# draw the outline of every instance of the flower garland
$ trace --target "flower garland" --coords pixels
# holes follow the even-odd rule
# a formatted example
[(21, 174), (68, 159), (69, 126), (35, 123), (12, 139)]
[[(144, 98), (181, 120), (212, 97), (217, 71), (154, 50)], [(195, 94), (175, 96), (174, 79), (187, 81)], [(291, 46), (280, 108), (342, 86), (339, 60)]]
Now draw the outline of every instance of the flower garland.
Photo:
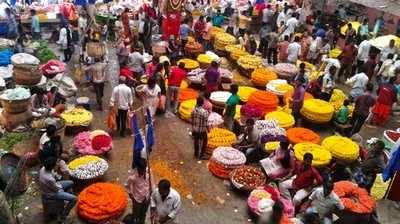
[(355, 183), (348, 181), (339, 181), (334, 184), (334, 191), (339, 197), (344, 205), (345, 209), (353, 212), (363, 214), (367, 214), (372, 213), (376, 205), (375, 201), (372, 197), (368, 195), (368, 193), (365, 189), (358, 187)]
[(298, 71), (298, 69), (295, 65), (288, 63), (279, 63), (275, 65), (274, 64), (274, 68), (279, 77), (286, 79), (290, 79), (296, 75)]
[(61, 119), (62, 117), (65, 121), (66, 126), (89, 126), (93, 118), (93, 114), (89, 111), (86, 110), (82, 108), (75, 108), (65, 111), (61, 114)]
[(258, 90), (257, 90), (250, 95), (247, 103), (250, 105), (253, 105), (260, 108), (263, 112), (263, 114), (265, 114), (269, 112), (275, 111), (278, 105), (278, 97), (274, 94), (266, 91)]
[(197, 98), (199, 95), (199, 93), (195, 90), (191, 88), (185, 88), (187, 89), (183, 89), (179, 91), (178, 99), (179, 103), (182, 103), (184, 101), (193, 99), (197, 99)]
[(78, 199), (77, 208), (79, 216), (86, 220), (91, 222), (100, 223), (108, 220), (112, 218), (116, 218), (123, 213), (127, 206), (128, 201), (128, 197), (123, 187), (119, 185), (110, 183), (95, 183), (84, 189), (79, 195)]
[(240, 57), (250, 55), (246, 50), (242, 49), (235, 49), (230, 52), (230, 56), (232, 60), (237, 61)]
[(218, 32), (214, 37), (214, 47), (217, 51), (218, 50), (224, 51), (226, 46), (229, 45), (236, 44), (236, 38), (233, 36), (227, 33), (223, 32)]
[[(246, 104), (241, 106), (240, 111), (241, 117), (244, 117), (246, 120), (250, 118), (258, 120), (260, 117), (262, 117), (263, 113), (259, 107), (252, 105)], [(245, 123), (245, 120), (244, 121)]]
[(328, 150), (321, 146), (313, 143), (309, 143), (308, 142), (304, 143), (299, 143), (294, 146), (294, 151), (296, 159), (300, 161), (303, 161), (303, 157), (305, 153), (311, 153), (313, 156), (312, 166), (323, 166), (329, 164), (332, 157), (330, 152)]
[(197, 101), (196, 99), (190, 99), (192, 100), (187, 100), (182, 102), (179, 107), (178, 112), (180, 116), (180, 118), (186, 121), (190, 122), (191, 120), (191, 115), (196, 105)]
[(248, 54), (248, 55), (241, 56), (237, 61), (238, 65), (245, 69), (254, 69), (261, 68), (263, 65), (262, 58), (258, 56)]
[(197, 61), (200, 63), (207, 64), (211, 64), (212, 60), (212, 57), (208, 56), (210, 55), (204, 54), (199, 54), (197, 57)]
[(359, 156), (359, 146), (354, 142), (350, 139), (345, 137), (339, 136), (334, 135), (326, 138), (323, 140), (321, 145), (332, 153), (332, 156), (340, 160), (348, 161), (352, 161), (356, 160)]
[(230, 147), (218, 147), (213, 151), (212, 155), (208, 164), (209, 171), (215, 175), (216, 176), (225, 179), (229, 179), (229, 175), (231, 171), (245, 164), (246, 160), (246, 158), (244, 154), (238, 150)]
[(286, 131), (287, 136), (289, 141), (291, 144), (295, 144), (305, 142), (309, 142), (317, 144), (320, 142), (320, 136), (316, 133), (313, 131), (309, 129), (298, 127), (294, 127), (296, 128), (291, 128)]
[(91, 179), (104, 175), (104, 174), (108, 169), (108, 162), (101, 158), (96, 156), (89, 155), (87, 156), (80, 157), (72, 161), (68, 164), (68, 170), (70, 175), (75, 178), (83, 180), (84, 179)]
[(266, 120), (271, 119), (272, 119), (276, 120), (279, 126), (286, 129), (292, 127), (295, 123), (295, 121), (293, 115), (286, 113), (282, 111), (275, 111), (267, 114), (265, 117)]
[(272, 80), (274, 80), (278, 78), (277, 75), (273, 69), (262, 67), (263, 68), (258, 68), (253, 71), (251, 75), (251, 81), (253, 84), (254, 85), (260, 87), (264, 87)]
[(187, 58), (183, 58), (185, 59), (181, 59), (176, 63), (178, 64), (182, 62), (185, 64), (185, 69), (190, 70), (191, 70), (195, 69), (199, 67), (199, 63), (197, 61)]
[(241, 101), (246, 102), (247, 102), (249, 97), (253, 92), (257, 91), (257, 89), (252, 87), (246, 86), (239, 86), (238, 93), (237, 93), (240, 98)]
[(220, 128), (213, 128), (208, 134), (208, 140), (207, 144), (208, 150), (207, 148), (207, 153), (211, 155), (214, 149), (221, 146), (229, 146), (236, 141), (236, 135), (232, 132), (226, 129)]
[(293, 92), (294, 91), (294, 87), (287, 83), (287, 81), (282, 79), (275, 79), (277, 80), (272, 80), (266, 85), (266, 89), (271, 92), (278, 95), (283, 95), (288, 92), (291, 91)]
[(325, 101), (317, 99), (307, 99), (309, 100), (305, 100), (302, 108), (300, 112), (304, 117), (313, 122), (318, 123), (325, 123), (330, 121), (331, 120), (334, 113), (334, 108), (332, 105)]

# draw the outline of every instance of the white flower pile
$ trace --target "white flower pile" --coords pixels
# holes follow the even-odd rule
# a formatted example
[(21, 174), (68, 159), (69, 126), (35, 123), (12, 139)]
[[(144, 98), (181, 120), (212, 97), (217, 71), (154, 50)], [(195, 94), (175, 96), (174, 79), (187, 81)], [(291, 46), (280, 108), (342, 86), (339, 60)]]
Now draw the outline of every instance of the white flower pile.
[(281, 128), (275, 120), (270, 119), (268, 120), (257, 120), (255, 123), (254, 127), (259, 136), (267, 135), (271, 135), (275, 136), (282, 135), (286, 135), (286, 133), (285, 129)]
[(92, 162), (84, 164), (80, 166), (73, 170), (69, 170), (70, 175), (75, 178), (80, 179), (90, 179), (98, 177), (104, 175), (104, 174), (108, 169), (108, 165), (107, 161), (103, 159), (99, 159), (99, 160)]

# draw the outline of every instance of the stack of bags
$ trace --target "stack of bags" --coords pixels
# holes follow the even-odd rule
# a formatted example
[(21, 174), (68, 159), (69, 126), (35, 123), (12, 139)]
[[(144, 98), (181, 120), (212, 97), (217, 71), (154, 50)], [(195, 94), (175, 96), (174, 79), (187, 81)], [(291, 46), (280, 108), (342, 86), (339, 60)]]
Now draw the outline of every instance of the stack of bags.
[(325, 101), (317, 99), (307, 99), (309, 100), (305, 100), (302, 108), (300, 112), (306, 118), (310, 121), (316, 123), (324, 123), (328, 122), (332, 119), (334, 112), (334, 107), (329, 103)]
[(325, 148), (330, 151), (333, 157), (339, 160), (345, 161), (348, 162), (352, 162), (358, 159), (359, 155), (359, 146), (349, 138), (340, 136), (332, 136), (328, 137), (323, 140), (321, 145)]
[(217, 147), (213, 152), (211, 157), (209, 161), (208, 168), (212, 174), (213, 173), (216, 176), (225, 179), (229, 179), (229, 175), (231, 171), (245, 164), (246, 160), (246, 158), (244, 154), (238, 150), (231, 147)]

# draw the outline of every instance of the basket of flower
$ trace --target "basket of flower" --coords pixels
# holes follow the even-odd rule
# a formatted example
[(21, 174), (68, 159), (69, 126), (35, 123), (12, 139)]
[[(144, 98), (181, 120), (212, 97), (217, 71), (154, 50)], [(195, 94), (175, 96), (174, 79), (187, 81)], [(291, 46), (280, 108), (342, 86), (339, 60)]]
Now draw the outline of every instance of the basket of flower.
[(212, 57), (207, 54), (199, 54), (197, 57), (197, 61), (199, 62), (200, 66), (200, 68), (204, 69), (208, 68), (212, 61), (213, 60)]
[(263, 88), (272, 80), (274, 80), (278, 78), (278, 77), (276, 73), (273, 69), (264, 67), (262, 67), (254, 70), (251, 74), (251, 81), (253, 84), (254, 85), (258, 87), (263, 87)]
[(235, 49), (231, 51), (230, 54), (230, 59), (234, 62), (236, 62), (240, 57), (250, 55), (245, 49)]
[(330, 152), (327, 149), (320, 145), (308, 142), (303, 142), (305, 143), (299, 143), (294, 146), (294, 153), (297, 160), (302, 161), (303, 161), (303, 157), (305, 153), (310, 153), (314, 156), (313, 157), (312, 165), (318, 167), (327, 165), (330, 163), (332, 156)]
[(230, 54), (234, 51), (237, 50), (242, 50), (244, 49), (243, 45), (239, 44), (231, 44), (233, 45), (229, 45), (225, 46), (225, 51)]
[(185, 65), (185, 69), (189, 71), (193, 70), (197, 68), (199, 68), (199, 64), (196, 60), (188, 59), (190, 58), (185, 58), (180, 60), (176, 63), (179, 64), (181, 62), (183, 62)]
[(237, 64), (239, 65), (239, 72), (243, 75), (247, 77), (250, 77), (253, 71), (258, 68), (262, 68), (263, 66), (262, 58), (258, 56), (252, 55), (244, 55), (237, 60)]
[(211, 155), (214, 150), (218, 147), (225, 146), (230, 146), (237, 140), (236, 135), (232, 132), (226, 129), (220, 128), (213, 128), (208, 132), (208, 136), (207, 149), (206, 154)]
[(220, 33), (225, 33), (225, 30), (222, 28), (213, 26), (212, 28), (211, 26), (210, 35), (211, 33), (211, 37), (214, 41), (215, 36)]
[(73, 146), (75, 150), (84, 155), (98, 155), (103, 154), (109, 152), (112, 148), (113, 145), (111, 136), (106, 132), (102, 130), (94, 130), (96, 131), (88, 132), (89, 131), (81, 132), (75, 136), (73, 142)]
[(221, 107), (225, 107), (225, 105), (227, 101), (232, 94), (230, 92), (226, 91), (215, 91), (211, 93), (210, 97), (210, 101), (215, 105)]
[(286, 130), (279, 126), (276, 120), (257, 120), (255, 123), (254, 128), (256, 132), (260, 139), (260, 143), (265, 143), (275, 141), (281, 141), (285, 139), (286, 139)]
[(238, 189), (244, 191), (249, 192), (255, 189), (264, 185), (265, 184), (267, 179), (266, 176), (263, 172), (260, 167), (256, 167), (252, 166), (244, 165), (233, 170), (230, 175), (230, 179), (233, 186)]
[(333, 135), (335, 136), (330, 136), (326, 138), (323, 140), (321, 145), (325, 148), (330, 151), (333, 157), (339, 160), (350, 162), (357, 160), (359, 156), (359, 146), (354, 142), (350, 139), (346, 137), (339, 136)]
[(128, 196), (125, 190), (122, 186), (116, 184), (108, 183), (96, 183), (87, 187), (80, 193), (78, 197), (77, 210), (79, 216), (85, 220), (91, 223), (104, 223), (108, 220), (119, 217), (121, 215), (122, 215), (126, 208), (128, 203)]
[(338, 111), (343, 104), (343, 103), (347, 98), (346, 94), (341, 90), (339, 89), (334, 89), (330, 98), (329, 102), (334, 108), (336, 113)]
[(88, 56), (91, 57), (96, 58), (100, 58), (104, 56), (106, 52), (106, 49), (104, 44), (96, 42), (88, 42), (86, 46)]
[[(236, 38), (233, 36), (227, 33), (223, 32), (220, 32), (216, 34), (214, 38), (214, 46), (215, 50), (221, 51), (225, 52), (225, 48), (227, 45), (231, 45), (236, 43)], [(216, 53), (218, 54), (217, 51)]]
[(275, 65), (274, 64), (274, 68), (280, 79), (284, 79), (289, 81), (293, 79), (293, 77), (297, 74), (298, 70), (296, 66), (292, 64), (288, 63), (279, 63)]
[(208, 117), (207, 125), (209, 129), (221, 127), (223, 126), (224, 121), (221, 115), (215, 112), (211, 112)]
[(302, 108), (300, 112), (305, 118), (311, 122), (320, 124), (321, 123), (325, 123), (329, 122), (332, 118), (334, 113), (334, 108), (332, 105), (325, 101), (317, 99), (307, 99), (309, 100), (305, 100)]
[(191, 122), (191, 116), (192, 112), (194, 109), (196, 105), (196, 99), (189, 99), (191, 100), (187, 100), (180, 103), (178, 110), (179, 117), (185, 121), (190, 122)]
[(242, 105), (240, 109), (240, 120), (242, 124), (245, 124), (248, 119), (252, 119), (257, 120), (261, 118), (263, 114), (262, 110), (256, 106), (247, 104), (243, 105)]
[(91, 155), (84, 155), (86, 156), (79, 157), (71, 161), (68, 165), (68, 171), (71, 176), (72, 177), (79, 180), (90, 180), (102, 177), (108, 169), (108, 165), (107, 161), (97, 156)]
[(12, 114), (21, 113), (27, 111), (29, 107), (30, 103), (30, 99), (31, 95), (29, 89), (24, 88), (20, 87), (17, 87), (17, 88), (5, 90), (0, 96), (0, 101), (3, 108), (6, 112)]
[(306, 128), (299, 127), (295, 127), (293, 128), (289, 128), (286, 132), (289, 142), (294, 145), (298, 143), (309, 142), (317, 144), (320, 142), (320, 137), (318, 134), (311, 130)]
[(282, 111), (274, 111), (266, 114), (265, 117), (266, 120), (271, 119), (276, 120), (279, 126), (286, 129), (291, 128), (293, 125), (294, 127), (295, 121), (293, 115), (287, 113)]
[(255, 106), (261, 109), (263, 113), (263, 115), (269, 112), (275, 111), (278, 105), (278, 97), (274, 94), (266, 91), (258, 90), (254, 92), (249, 96), (247, 104)]
[(229, 179), (229, 175), (231, 171), (245, 164), (246, 160), (246, 158), (244, 154), (238, 150), (231, 147), (217, 147), (213, 152), (208, 164), (208, 168), (210, 172), (214, 174), (216, 176), (225, 179)]
[(290, 91), (294, 92), (294, 88), (292, 85), (288, 84), (286, 80), (282, 79), (277, 79), (275, 80), (271, 80), (266, 86), (267, 91), (269, 91), (279, 96), (283, 96), (285, 94)]
[(76, 133), (82, 130), (87, 130), (91, 123), (93, 118), (93, 114), (89, 111), (85, 109), (76, 107), (76, 108), (71, 109), (67, 110), (62, 113), (61, 114), (61, 118), (65, 119), (65, 123), (66, 127), (70, 130), (67, 131), (74, 132), (72, 133), (77, 132)]

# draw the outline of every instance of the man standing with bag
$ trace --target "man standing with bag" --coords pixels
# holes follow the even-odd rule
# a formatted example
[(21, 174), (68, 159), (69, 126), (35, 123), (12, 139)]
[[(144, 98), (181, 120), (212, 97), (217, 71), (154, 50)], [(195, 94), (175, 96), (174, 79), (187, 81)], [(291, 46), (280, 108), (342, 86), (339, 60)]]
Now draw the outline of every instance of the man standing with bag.
[(120, 132), (120, 136), (123, 137), (125, 136), (126, 125), (127, 121), (127, 114), (129, 109), (133, 110), (132, 109), (133, 103), (133, 95), (131, 89), (125, 84), (126, 80), (125, 76), (120, 76), (119, 79), (119, 85), (118, 85), (113, 89), (110, 101), (110, 110), (118, 111), (117, 112), (117, 117), (116, 115), (117, 125), (117, 130)]
[(95, 89), (97, 105), (98, 105), (98, 110), (102, 111), (102, 98), (104, 95), (104, 87), (106, 79), (106, 72), (107, 64), (104, 62), (99, 58), (95, 58), (95, 64), (91, 65), (85, 69), (88, 71), (92, 78), (93, 84), (94, 89)]

